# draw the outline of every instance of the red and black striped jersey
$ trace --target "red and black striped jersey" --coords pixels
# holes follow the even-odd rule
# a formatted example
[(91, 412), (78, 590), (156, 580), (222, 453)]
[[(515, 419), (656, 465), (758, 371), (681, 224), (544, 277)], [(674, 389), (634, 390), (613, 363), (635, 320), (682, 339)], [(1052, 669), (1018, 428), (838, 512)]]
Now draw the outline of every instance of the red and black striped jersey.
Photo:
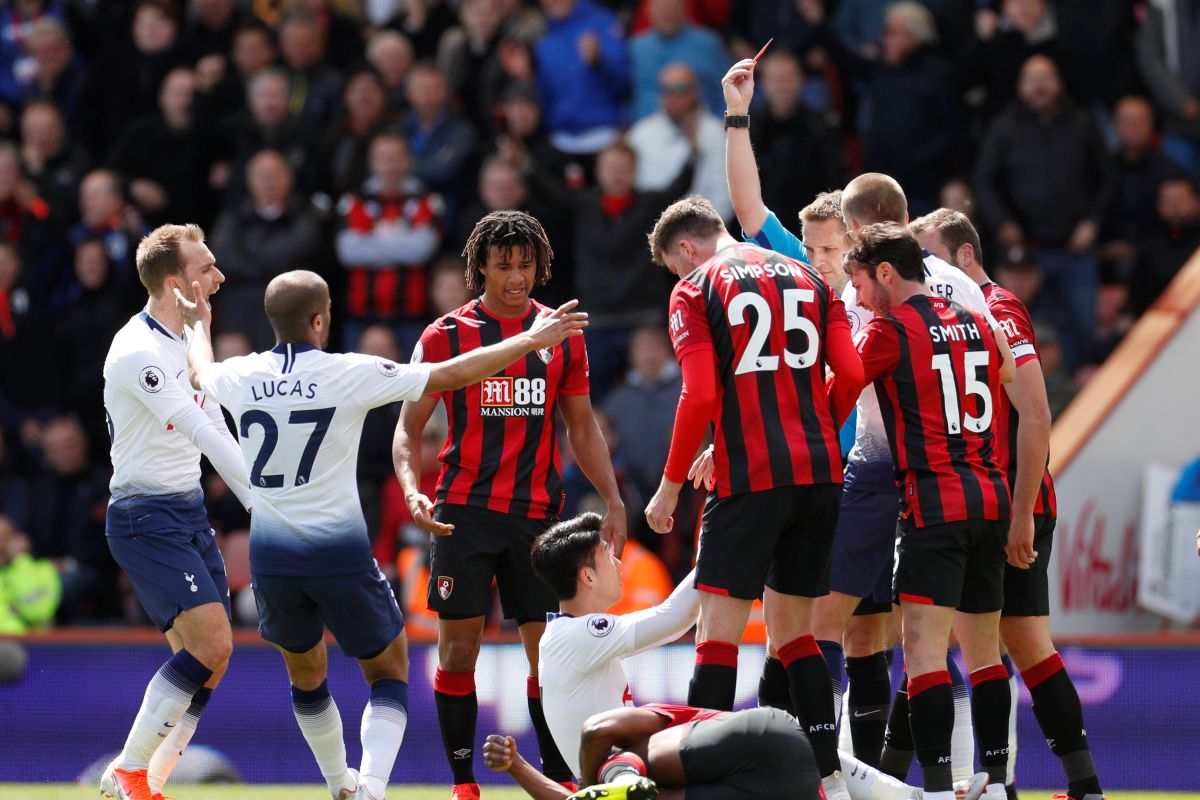
[[(1031, 318), (1025, 305), (1009, 291), (992, 282), (982, 287), (988, 308), (1004, 333), (1018, 367), (1031, 360), (1041, 360)], [(1006, 467), (1010, 489), (1015, 488), (1017, 469), (1016, 459), (1019, 414), (1005, 392), (1001, 392), (996, 432), (1002, 465)], [(1035, 504), (1034, 514), (1057, 517), (1056, 495), (1051, 474), (1046, 468)]]
[[(469, 387), (442, 393), (449, 425), (447, 438), (438, 456), (443, 465), (438, 480), (436, 502), (479, 507), (519, 516), (541, 519), (555, 518), (561, 513), (563, 498), (560, 455), (555, 427), (558, 396), (589, 393), (588, 366), (583, 337), (571, 337), (555, 347), (532, 352), (497, 374)], [(421, 338), (413, 360), (441, 362), (480, 347), (491, 345), (529, 329), (539, 313), (547, 308), (534, 300), (524, 318), (506, 319), (493, 316), (478, 298), (428, 325)]]
[(813, 268), (756, 245), (741, 243), (727, 247), (677, 283), (670, 299), (670, 334), (679, 361), (692, 350), (712, 350), (718, 378), (718, 407), (714, 421), (716, 492), (720, 497), (782, 486), (842, 482), (842, 462), (836, 428), (825, 380), (827, 330), (841, 326), (849, 336), (849, 324), (843, 303)]
[(902, 493), (903, 515), (919, 527), (969, 519), (1003, 521), (1010, 519), (1010, 495), (997, 451), (994, 419), (999, 409), (1001, 355), (985, 316), (942, 298), (923, 294), (912, 297), (885, 316), (877, 316), (864, 327), (859, 344), (867, 380), (874, 382)]

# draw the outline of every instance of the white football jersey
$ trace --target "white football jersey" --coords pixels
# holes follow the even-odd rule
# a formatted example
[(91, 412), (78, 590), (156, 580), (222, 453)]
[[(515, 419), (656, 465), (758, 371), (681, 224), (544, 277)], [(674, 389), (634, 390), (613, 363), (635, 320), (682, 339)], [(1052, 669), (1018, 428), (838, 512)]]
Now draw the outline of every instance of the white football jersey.
[[(851, 465), (860, 462), (891, 461), (891, 455), (875, 388), (870, 384), (861, 393), (856, 405), (857, 413), (854, 444), (848, 456)], [(926, 285), (932, 292), (967, 308), (985, 314), (994, 329), (995, 323), (987, 309), (981, 288), (962, 271), (926, 251), (924, 257)], [(873, 315), (858, 304), (853, 284), (847, 283), (842, 297), (849, 315), (852, 308), (862, 315), (859, 320), (851, 319), (852, 333), (856, 338), (863, 327)]]
[(200, 378), (205, 392), (229, 410), (236, 424), (252, 493), (251, 564), (255, 574), (290, 575), (331, 575), (356, 573), (373, 566), (366, 524), (360, 506), (357, 485), (357, 457), (364, 418), (370, 409), (400, 400), (416, 400), (422, 396), (431, 370), (428, 364), (399, 365), (382, 358), (358, 354), (329, 354), (307, 344), (286, 344), (265, 352), (226, 360), (205, 369)]
[(233, 490), (244, 497), (245, 471), (236, 455), (236, 445), (227, 430), (219, 405), (191, 387), (187, 373), (187, 345), (185, 339), (178, 337), (144, 310), (130, 319), (115, 336), (103, 366), (105, 408), (111, 442), (110, 454), (114, 470), (110, 483), (111, 503), (135, 497), (160, 496), (187, 496), (194, 499), (200, 492), (200, 450), (196, 436), (200, 428), (211, 425), (230, 450), (235, 457), (231, 461), (208, 454)]
[(593, 614), (580, 617), (552, 614), (540, 641), (538, 673), (544, 713), (554, 741), (575, 776), (582, 777), (579, 756), (582, 726), (591, 715), (623, 706), (633, 706), (633, 699), (621, 660), (678, 638), (695, 623), (699, 607), (699, 594), (692, 586), (694, 574), (689, 574), (667, 599), (657, 606), (623, 615)]

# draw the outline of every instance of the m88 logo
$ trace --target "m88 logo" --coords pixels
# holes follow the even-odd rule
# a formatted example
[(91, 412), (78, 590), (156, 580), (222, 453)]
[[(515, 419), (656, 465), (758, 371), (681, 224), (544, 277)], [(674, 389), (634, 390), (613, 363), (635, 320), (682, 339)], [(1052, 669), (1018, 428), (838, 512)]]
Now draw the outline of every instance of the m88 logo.
[(546, 399), (546, 383), (544, 378), (534, 378), (500, 376), (483, 379), (480, 386), (480, 399), (481, 413), (485, 416), (543, 416)]

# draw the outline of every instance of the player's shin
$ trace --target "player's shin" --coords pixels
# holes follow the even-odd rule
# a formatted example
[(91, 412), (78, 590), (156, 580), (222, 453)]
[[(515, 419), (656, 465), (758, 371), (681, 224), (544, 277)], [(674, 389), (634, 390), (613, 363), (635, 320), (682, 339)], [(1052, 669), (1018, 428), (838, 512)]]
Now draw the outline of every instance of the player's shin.
[(887, 659), (884, 651), (867, 656), (846, 658), (846, 667), (849, 686), (848, 704), (849, 708), (849, 727), (855, 756), (864, 763), (874, 767), (879, 766), (888, 721), (889, 703), (891, 696), (891, 685)]
[(817, 644), (825, 661), (830, 678), (832, 694), (834, 702), (834, 714), (835, 720), (840, 720), (842, 711), (843, 689), (844, 649), (839, 642), (828, 640), (818, 640)]
[(527, 676), (527, 705), (538, 743), (542, 772), (553, 781), (564, 785), (572, 782), (574, 777), (560, 752), (550, 732), (543, 709), (538, 679), (533, 676)]
[(970, 676), (972, 689), (971, 707), (978, 746), (981, 768), (988, 773), (988, 791), (993, 794), (999, 789), (1001, 793), (1007, 777), (1008, 753), (1008, 719), (1012, 701), (1009, 688), (1007, 672), (1000, 663), (973, 671)]
[(908, 687), (910, 724), (917, 757), (922, 769), (926, 795), (932, 792), (952, 792), (953, 781), (951, 770), (951, 733), (953, 722), (953, 700), (950, 675), (943, 670), (923, 674), (910, 679)]
[(459, 673), (446, 671), (439, 667), (436, 672), (434, 682), (435, 702), (444, 748), (451, 767), (455, 784), (474, 784), (473, 764), (474, 744), (478, 707), (473, 671)]
[(910, 769), (915, 750), (909, 718), (908, 676), (905, 672), (901, 678), (900, 685), (893, 698), (891, 712), (886, 726), (883, 750), (880, 758), (879, 769), (885, 773), (902, 780), (906, 778)]
[(839, 769), (833, 697), (830, 691), (830, 680), (826, 664), (813, 636), (806, 634), (780, 647), (779, 655), (788, 673), (793, 703), (812, 745), (819, 773), (823, 779)]
[(759, 684), (758, 695), (758, 703), (760, 707), (775, 707), (794, 715), (787, 672), (782, 663), (779, 659), (768, 656), (765, 660)]
[(1014, 665), (1009, 655), (1006, 653), (1001, 655), (1001, 661), (1007, 672), (1011, 699), (1008, 728), (1008, 741), (1009, 753), (1007, 774), (1005, 783), (1010, 797), (1015, 791), (1015, 769), (1017, 754), (1017, 709), (1018, 685)]
[(291, 696), (294, 715), (304, 737), (331, 792), (335, 790), (344, 783), (347, 771), (346, 754), (341, 715), (324, 681), (315, 690), (307, 691), (291, 686)]
[(719, 710), (732, 710), (736, 694), (738, 647), (734, 643), (710, 640), (697, 643), (695, 665), (692, 679), (689, 686), (688, 705), (695, 707)]
[(202, 687), (193, 696), (189, 707), (180, 721), (155, 751), (149, 762), (147, 781), (152, 792), (160, 793), (179, 761), (195, 732), (200, 718), (212, 694), (212, 688)]
[(1032, 697), (1034, 714), (1052, 751), (1061, 761), (1068, 784), (1068, 795), (1080, 800), (1089, 795), (1103, 795), (1087, 740), (1079, 697), (1059, 654), (1055, 652), (1051, 657), (1022, 671), (1022, 677)]
[(953, 778), (956, 782), (969, 780), (974, 771), (976, 734), (972, 726), (972, 700), (967, 688), (967, 683), (953, 658), (947, 654), (947, 669), (952, 681), (952, 691), (954, 699), (954, 718), (951, 742), (951, 761)]
[(189, 709), (193, 697), (211, 677), (212, 672), (185, 649), (176, 653), (159, 669), (148, 685), (141, 705), (116, 766), (122, 770), (131, 771), (147, 769), (154, 753)]
[(381, 678), (372, 683), (370, 699), (364, 710), (361, 722), (360, 736), (363, 752), (359, 780), (373, 798), (383, 798), (406, 729), (408, 718), (408, 686), (405, 681), (391, 678)]

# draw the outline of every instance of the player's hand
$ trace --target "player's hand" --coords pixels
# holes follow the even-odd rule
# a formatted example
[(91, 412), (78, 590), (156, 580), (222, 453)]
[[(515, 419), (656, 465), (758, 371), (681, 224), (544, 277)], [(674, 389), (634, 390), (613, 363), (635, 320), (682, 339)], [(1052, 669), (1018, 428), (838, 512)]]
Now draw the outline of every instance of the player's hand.
[(517, 753), (517, 746), (514, 738), (510, 736), (502, 736), (493, 734), (486, 737), (483, 748), (483, 759), (486, 766), (490, 769), (497, 771), (509, 771), (514, 764)]
[(664, 476), (657, 491), (650, 501), (645, 510), (645, 515), (650, 528), (657, 533), (664, 534), (670, 531), (673, 526), (673, 519), (672, 515), (677, 505), (679, 493), (682, 484), (671, 481)]
[(173, 289), (176, 301), (176, 306), (182, 317), (187, 327), (193, 327), (197, 322), (201, 322), (207, 329), (211, 324), (211, 306), (207, 299), (203, 296), (199, 282), (193, 282), (191, 287), (194, 301), (186, 298), (177, 286)]
[(699, 454), (689, 469), (688, 479), (693, 481), (694, 489), (700, 489), (702, 482), (707, 491), (712, 491), (715, 486), (715, 468), (714, 445), (710, 445)]
[(1074, 229), (1068, 242), (1068, 248), (1075, 252), (1085, 252), (1091, 249), (1095, 242), (1098, 234), (1098, 227), (1095, 222), (1088, 220), (1082, 220)]
[(436, 536), (447, 536), (452, 534), (454, 530), (454, 525), (440, 522), (433, 519), (433, 511), (434, 505), (428, 497), (422, 494), (417, 494), (406, 501), (409, 511), (413, 518), (414, 523), (420, 528)]
[(726, 73), (721, 82), (727, 113), (733, 115), (744, 115), (749, 113), (750, 106), (754, 93), (754, 82), (753, 73), (755, 65), (753, 59), (748, 58), (737, 62)]
[(588, 313), (572, 311), (580, 303), (576, 298), (560, 306), (552, 312), (540, 315), (528, 332), (534, 343), (536, 349), (553, 346), (569, 337), (581, 335), (587, 324)]
[(1022, 514), (1014, 516), (1010, 526), (1008, 543), (1005, 549), (1008, 563), (1015, 568), (1026, 570), (1030, 568), (1037, 558), (1037, 552), (1033, 549), (1034, 533), (1034, 521), (1031, 514)]
[(627, 539), (627, 521), (626, 510), (623, 503), (614, 506), (610, 506), (602, 521), (600, 533), (601, 538), (610, 546), (617, 558), (621, 558)]

